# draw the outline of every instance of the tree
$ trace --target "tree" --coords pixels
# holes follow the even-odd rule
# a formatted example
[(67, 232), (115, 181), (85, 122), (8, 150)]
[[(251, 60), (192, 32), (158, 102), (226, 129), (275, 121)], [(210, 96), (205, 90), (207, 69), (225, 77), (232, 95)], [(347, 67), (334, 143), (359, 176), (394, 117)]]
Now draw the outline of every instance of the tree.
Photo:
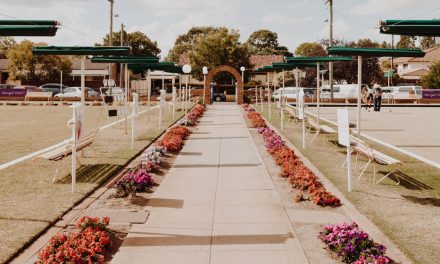
[(431, 37), (422, 37), (420, 41), (420, 48), (423, 50), (429, 49), (435, 47), (437, 45), (436, 42), (435, 38)]
[[(161, 51), (158, 47), (157, 41), (152, 41), (147, 35), (139, 31), (128, 33), (124, 30), (123, 33), (123, 44), (131, 47), (131, 55), (150, 56), (158, 56)], [(113, 45), (117, 46), (121, 44), (120, 43), (121, 31), (113, 32)], [(107, 33), (103, 40), (103, 45), (106, 46), (110, 44), (110, 37)], [(96, 45), (101, 45), (100, 43)]]
[[(211, 69), (217, 66), (226, 65), (233, 67), (238, 70), (242, 66), (250, 69), (249, 53), (246, 45), (240, 43), (239, 41), (240, 35), (238, 31), (234, 30), (229, 30), (225, 28), (221, 28), (221, 29), (213, 31), (198, 37), (198, 39), (189, 53), (190, 64), (192, 65), (195, 72), (194, 75), (197, 79), (203, 80), (202, 67), (206, 66)], [(220, 74), (218, 80), (225, 80), (225, 76)]]
[(20, 43), (13, 46), (9, 51), (7, 55), (9, 59), (8, 69), (9, 71), (9, 78), (12, 80), (16, 80), (38, 82), (51, 82), (58, 81), (60, 77), (60, 71), (63, 71), (63, 75), (66, 76), (71, 72), (71, 63), (70, 58), (66, 56), (46, 55), (33, 55), (32, 50), (32, 46), (47, 46), (47, 43), (34, 43), (28, 40), (25, 40)]
[(396, 48), (403, 49), (412, 49), (416, 48), (415, 39), (415, 37), (403, 35), (400, 38), (399, 42), (397, 43)]
[(0, 37), (0, 59), (5, 59), (7, 58), (7, 54), (11, 47), (12, 47), (16, 44), (15, 40), (11, 37)]
[(293, 55), (288, 49), (288, 48), (284, 46), (280, 46), (278, 40), (278, 34), (269, 30), (265, 29), (261, 29), (252, 33), (248, 39), (246, 43), (249, 49), (249, 53), (252, 55), (283, 55), (289, 57)]
[(423, 86), (426, 88), (435, 89), (440, 89), (440, 62), (438, 62), (431, 64), (429, 67), (429, 73), (421, 78)]
[(181, 55), (189, 53), (192, 49), (194, 45), (198, 42), (200, 36), (209, 34), (209, 33), (222, 30), (227, 28), (223, 27), (208, 27), (192, 27), (187, 33), (180, 35), (176, 38), (174, 46), (169, 52), (167, 57), (167, 61), (175, 62), (179, 62)]
[(314, 42), (306, 42), (301, 44), (296, 48), (295, 53), (296, 56), (326, 56), (327, 54), (324, 48), (320, 43)]

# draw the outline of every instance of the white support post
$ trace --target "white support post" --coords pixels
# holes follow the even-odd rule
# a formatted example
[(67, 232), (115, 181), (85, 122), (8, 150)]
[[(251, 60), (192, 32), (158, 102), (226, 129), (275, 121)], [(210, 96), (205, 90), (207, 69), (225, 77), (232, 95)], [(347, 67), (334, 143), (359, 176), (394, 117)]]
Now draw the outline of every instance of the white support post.
[(173, 117), (173, 121), (175, 118), (175, 104), (177, 95), (176, 88), (173, 84), (172, 91), (172, 105)]
[(188, 92), (189, 86), (188, 88), (189, 79), (189, 75), (185, 76), (187, 77), (186, 80), (185, 95), (185, 116), (188, 112)]
[(301, 121), (302, 119), (302, 144), (304, 150), (306, 147), (306, 140), (305, 121), (305, 115), (304, 110), (305, 106), (304, 93), (304, 92), (301, 88), (301, 90), (298, 94), (298, 99), (299, 97), (298, 104), (298, 110), (299, 114), (298, 116)]
[(269, 115), (269, 119), (271, 119), (271, 93), (270, 84), (268, 78), (268, 74), (267, 76), (267, 87), (268, 103)]
[(361, 95), (362, 77), (362, 56), (358, 56), (358, 90), (357, 109), (357, 128), (356, 126), (357, 131), (357, 135), (360, 136), (361, 134)]
[(147, 71), (147, 79), (146, 77), (147, 81), (147, 104), (148, 108), (150, 107), (151, 93), (151, 79), (150, 74), (151, 72), (149, 68)]
[(264, 112), (264, 102), (263, 89), (264, 88), (260, 87), (260, 99), (261, 107), (261, 111)]
[(131, 144), (131, 149), (134, 149), (135, 133), (135, 123), (138, 113), (138, 106), (139, 96), (137, 93), (133, 93), (133, 97), (132, 114), (132, 123)]
[(81, 59), (81, 113), (84, 118), (85, 98), (85, 62), (86, 56), (82, 56)]
[(128, 134), (128, 93), (129, 88), (128, 79), (128, 64), (125, 64), (125, 95), (124, 106), (125, 124), (125, 134)]
[(298, 117), (299, 113), (298, 105), (299, 97), (299, 75), (300, 75), (298, 71), (299, 71), (298, 67), (296, 67), (295, 72), (296, 91), (296, 99), (295, 106), (296, 114)]
[(317, 62), (317, 125), (318, 133), (321, 131), (319, 131), (320, 129), (320, 62)]
[(205, 103), (206, 88), (206, 74), (204, 74), (204, 78), (203, 83), (204, 81), (203, 92), (203, 96), (202, 101), (204, 105)]
[(63, 72), (61, 69), (60, 74), (60, 92), (62, 95), (63, 91)]
[(282, 73), (282, 84), (283, 88), (281, 93), (280, 102), (281, 120), (281, 130), (285, 129), (284, 128), (284, 101), (285, 83), (285, 71), (283, 68)]
[(258, 89), (256, 85), (255, 90), (255, 106), (257, 109), (258, 105)]
[(179, 75), (179, 98), (181, 102), (181, 111), (183, 111), (184, 107), (183, 93), (182, 86), (182, 75)]
[(73, 117), (71, 125), (72, 125), (72, 140), (73, 142), (71, 150), (72, 154), (71, 167), (71, 192), (74, 193), (76, 192), (76, 167), (77, 155), (76, 151), (77, 139), (77, 117), (78, 119), (77, 112), (77, 108), (82, 106), (77, 105), (73, 105), (72, 107), (73, 113)]

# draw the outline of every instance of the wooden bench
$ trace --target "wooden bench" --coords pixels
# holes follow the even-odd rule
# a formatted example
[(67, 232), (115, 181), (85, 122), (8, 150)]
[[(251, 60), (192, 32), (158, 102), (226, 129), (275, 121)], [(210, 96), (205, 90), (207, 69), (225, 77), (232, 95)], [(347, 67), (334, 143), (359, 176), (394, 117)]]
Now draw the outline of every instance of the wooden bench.
[[(46, 159), (52, 161), (59, 161), (72, 154), (72, 150), (73, 140), (71, 139), (66, 139), (63, 144), (57, 147), (37, 156), (36, 158), (41, 158)], [(81, 135), (77, 142), (76, 152), (82, 150), (93, 143), (99, 130), (100, 129), (95, 129)], [(57, 180), (57, 176), (59, 171), (59, 165), (55, 170), (54, 176), (52, 181), (54, 184)], [(78, 164), (79, 163), (78, 156), (77, 156)]]
[[(351, 152), (355, 152), (356, 156), (355, 169), (357, 169), (358, 157), (360, 154), (368, 159), (367, 163), (362, 167), (358, 170), (362, 170), (359, 176), (359, 180), (360, 179), (369, 165), (372, 164), (373, 166), (373, 183), (375, 182), (376, 176), (376, 164), (383, 165), (404, 165), (401, 161), (394, 158), (376, 150), (371, 148), (366, 142), (357, 138), (353, 136), (350, 136)], [(399, 170), (399, 168), (395, 168), (395, 169), (391, 171), (384, 176), (378, 181), (375, 183), (377, 184), (387, 177)], [(399, 176), (395, 175), (397, 181), (397, 185), (400, 184)]]
[(35, 98), (47, 98), (47, 101), (51, 101), (52, 99), (52, 92), (36, 92), (28, 91), (25, 96), (25, 101), (28, 101), (28, 99)]
[[(56, 148), (42, 154), (38, 156), (38, 157), (54, 161), (60, 160), (72, 154), (72, 150), (73, 140), (71, 139), (67, 139), (64, 144)], [(78, 140), (76, 150), (79, 151), (91, 144), (93, 143), (99, 130), (100, 129), (96, 129), (92, 130), (82, 134)]]

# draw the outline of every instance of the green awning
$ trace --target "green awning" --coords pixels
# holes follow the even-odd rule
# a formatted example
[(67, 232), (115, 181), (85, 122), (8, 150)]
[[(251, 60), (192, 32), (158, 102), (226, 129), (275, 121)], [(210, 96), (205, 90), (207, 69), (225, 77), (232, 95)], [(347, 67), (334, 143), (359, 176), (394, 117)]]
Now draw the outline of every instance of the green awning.
[(177, 65), (171, 62), (159, 62), (161, 63), (145, 64), (128, 64), (128, 68), (133, 71), (136, 72), (144, 72), (148, 70), (154, 71), (155, 70), (166, 71), (164, 72), (173, 73), (184, 74), (182, 70), (182, 66), (181, 65)]
[[(312, 67), (316, 67), (317, 64), (315, 63), (303, 62), (277, 62), (272, 64), (272, 67), (278, 69), (290, 69), (301, 68)], [(320, 66), (323, 66), (323, 63), (320, 63)]]
[(37, 55), (128, 55), (130, 52), (130, 47), (106, 46), (87, 47), (75, 46), (42, 46), (38, 47), (33, 47), (32, 52)]
[(59, 23), (57, 21), (47, 20), (0, 20), (0, 36), (55, 36), (56, 33), (59, 27)]
[(286, 60), (289, 63), (297, 62), (302, 63), (300, 62), (307, 63), (326, 62), (346, 61), (352, 61), (352, 58), (350, 57), (330, 57), (324, 56), (326, 57), (287, 57)]
[(380, 33), (383, 34), (408, 35), (413, 36), (440, 36), (440, 20), (386, 20), (380, 22)]
[(378, 48), (362, 48), (340, 47), (333, 47), (328, 49), (328, 54), (333, 55), (355, 56), (378, 57), (422, 57), (426, 54), (420, 49), (400, 49)]
[(92, 63), (119, 63), (138, 64), (155, 64), (159, 62), (159, 58), (158, 57), (136, 56), (115, 56), (113, 57), (93, 57), (91, 60)]

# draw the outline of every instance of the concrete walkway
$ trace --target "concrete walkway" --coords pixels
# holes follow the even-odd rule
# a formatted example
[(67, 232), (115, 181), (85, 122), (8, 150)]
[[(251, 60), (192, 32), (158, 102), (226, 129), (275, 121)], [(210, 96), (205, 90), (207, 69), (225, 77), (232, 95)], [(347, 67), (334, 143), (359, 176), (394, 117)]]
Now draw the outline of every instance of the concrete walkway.
[(239, 106), (232, 104), (215, 104), (210, 106), (174, 163), (173, 167), (154, 195), (148, 206), (151, 213), (147, 223), (133, 226), (123, 244), (114, 258), (113, 263), (229, 263), (279, 264), (288, 263), (308, 263), (294, 232), (292, 225), (258, 152), (244, 120)]

